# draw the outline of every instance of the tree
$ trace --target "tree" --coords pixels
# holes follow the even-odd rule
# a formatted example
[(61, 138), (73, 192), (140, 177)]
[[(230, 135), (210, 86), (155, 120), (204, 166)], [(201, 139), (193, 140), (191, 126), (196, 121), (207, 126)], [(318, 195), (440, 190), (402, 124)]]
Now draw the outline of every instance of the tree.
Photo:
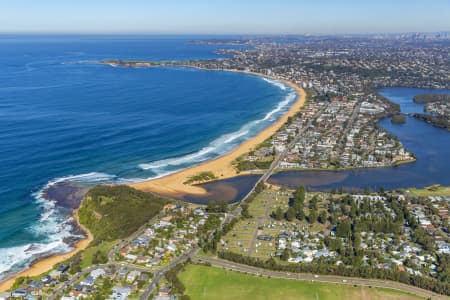
[(209, 212), (215, 212), (216, 210), (217, 202), (214, 200), (209, 200), (207, 206), (206, 210)]
[(310, 214), (309, 212), (308, 219), (309, 223), (311, 223), (311, 224), (317, 221), (317, 210), (315, 209), (310, 209)]
[(248, 207), (249, 209), (249, 205), (247, 204), (242, 204), (241, 207), (242, 209), (241, 214), (243, 218), (250, 218), (252, 217), (249, 212)]
[(105, 263), (109, 260), (108, 259), (105, 253), (99, 250), (97, 250), (93, 255), (92, 260), (92, 264), (100, 264)]
[(361, 248), (361, 237), (360, 233), (355, 233), (353, 236), (353, 245), (355, 252), (358, 252)]
[(354, 218), (358, 215), (358, 211), (356, 202), (354, 201), (352, 201), (351, 206), (350, 215), (353, 219)]
[(290, 202), (290, 206), (294, 209), (295, 215), (295, 217), (299, 220), (303, 220), (304, 218), (304, 212), (303, 212), (305, 196), (305, 188), (303, 187), (299, 187), (294, 193), (294, 195)]
[(78, 254), (72, 258), (70, 265), (70, 273), (73, 274), (77, 273), (81, 271), (81, 256)]
[(67, 273), (63, 273), (59, 278), (59, 281), (62, 282), (66, 282), (69, 278)]
[(311, 200), (309, 204), (309, 208), (312, 209), (318, 210), (317, 209), (318, 197), (316, 196), (314, 196)]
[(223, 200), (221, 200), (218, 205), (219, 212), (226, 213), (228, 210), (228, 205), (227, 201)]
[(340, 222), (338, 223), (336, 229), (336, 235), (339, 237), (349, 238), (351, 235), (351, 224), (349, 220), (344, 220), (346, 221)]
[(264, 182), (260, 181), (262, 182), (259, 182), (257, 186), (255, 188), (255, 192), (258, 194), (262, 192), (265, 188), (265, 186)]
[(410, 283), (409, 273), (408, 273), (404, 271), (402, 271), (401, 273), (400, 271), (399, 277), (399, 281), (403, 283), (408, 284)]
[(302, 186), (295, 191), (294, 196), (294, 201), (299, 201), (297, 202), (303, 203), (305, 199), (305, 188)]
[(293, 221), (296, 215), (295, 214), (295, 210), (291, 207), (289, 207), (286, 213), (286, 219), (289, 221)]
[(282, 220), (284, 218), (284, 214), (282, 209), (280, 208), (282, 207), (279, 207), (275, 210), (277, 211), (272, 212), (271, 216), (273, 216), (271, 217), (277, 220)]
[(286, 261), (290, 258), (290, 253), (289, 249), (285, 248), (282, 253), (280, 257), (281, 260)]
[(324, 209), (323, 211), (321, 211), (319, 215), (318, 220), (321, 224), (325, 224), (327, 220), (328, 216), (327, 217), (327, 213)]

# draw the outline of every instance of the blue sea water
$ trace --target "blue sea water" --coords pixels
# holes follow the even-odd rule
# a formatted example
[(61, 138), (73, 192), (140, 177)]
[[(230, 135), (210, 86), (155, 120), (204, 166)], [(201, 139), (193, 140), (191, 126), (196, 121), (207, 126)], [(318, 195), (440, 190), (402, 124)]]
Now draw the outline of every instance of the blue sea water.
[(74, 235), (69, 216), (58, 208), (56, 204), (43, 197), (43, 189), (65, 180), (93, 183), (137, 180), (164, 175), (225, 153), (270, 124), (286, 111), (295, 98), (295, 92), (284, 84), (250, 75), (215, 71), (203, 71), (185, 68), (117, 68), (92, 63), (99, 60), (117, 59), (177, 60), (218, 58), (217, 46), (195, 45), (188, 43), (194, 37), (92, 36), (0, 36), (0, 262), (0, 279), (25, 267), (36, 258), (49, 254), (69, 251), (70, 247), (64, 240)]

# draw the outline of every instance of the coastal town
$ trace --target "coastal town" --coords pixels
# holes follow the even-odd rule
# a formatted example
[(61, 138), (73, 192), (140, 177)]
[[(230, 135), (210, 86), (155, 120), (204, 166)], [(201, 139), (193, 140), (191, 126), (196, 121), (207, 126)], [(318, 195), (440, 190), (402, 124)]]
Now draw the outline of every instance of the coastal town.
[[(380, 280), (409, 285), (428, 296), (449, 295), (450, 243), (449, 213), (450, 193), (447, 188), (436, 185), (421, 190), (405, 189), (370, 191), (310, 191), (307, 186), (291, 190), (266, 183), (274, 171), (297, 170), (333, 170), (395, 166), (415, 161), (415, 155), (378, 124), (380, 120), (401, 115), (400, 108), (379, 94), (376, 88), (390, 86), (410, 86), (428, 88), (446, 88), (450, 87), (449, 46), (442, 47), (440, 39), (431, 39), (426, 46), (421, 46), (414, 36), (389, 38), (374, 37), (370, 38), (313, 39), (304, 43), (278, 43), (276, 39), (247, 39), (239, 43), (250, 48), (218, 50), (229, 57), (215, 60), (195, 60), (183, 62), (108, 61), (100, 63), (129, 67), (185, 66), (203, 69), (252, 72), (273, 79), (291, 82), (306, 91), (306, 103), (267, 139), (233, 161), (232, 166), (236, 171), (263, 175), (241, 202), (233, 203), (212, 199), (203, 205), (187, 203), (180, 200), (160, 198), (158, 211), (139, 225), (130, 219), (144, 218), (140, 214), (148, 204), (129, 208), (135, 215), (124, 217), (125, 207), (114, 212), (112, 220), (100, 209), (114, 202), (114, 196), (101, 194), (85, 198), (81, 206), (81, 222), (90, 230), (101, 233), (88, 248), (41, 275), (17, 278), (8, 291), (0, 294), (0, 299), (154, 299), (159, 300), (190, 299), (179, 276), (186, 264), (244, 268), (246, 273), (255, 274), (249, 266), (259, 268), (256, 274), (261, 275), (266, 270), (287, 273), (309, 273), (319, 277), (327, 274), (337, 276), (340, 284), (346, 284), (349, 277)], [(424, 108), (427, 113), (448, 117), (448, 103), (428, 102)], [(119, 198), (129, 200), (145, 197), (133, 189), (122, 187)], [(109, 235), (97, 223), (116, 224), (114, 234)], [(206, 181), (218, 179), (216, 173), (196, 174)], [(197, 180), (191, 178), (182, 185), (196, 188)], [(96, 206), (87, 206), (87, 200), (97, 199)], [(218, 41), (192, 41), (198, 44), (210, 44)], [(236, 41), (219, 41), (224, 45)]]
[[(221, 223), (224, 217), (219, 213), (207, 213), (206, 209), (189, 205), (171, 203), (164, 206), (161, 212), (149, 224), (133, 234), (133, 237), (105, 251), (96, 251), (86, 262), (76, 259), (66, 263), (59, 264), (52, 270), (34, 278), (26, 278), (22, 281), (16, 282), (17, 287), (10, 292), (0, 294), (0, 299), (32, 299), (41, 298), (70, 300), (79, 299), (112, 299), (116, 300), (133, 299), (139, 299), (150, 285), (155, 273), (162, 270), (181, 257), (198, 248), (200, 241), (207, 238), (207, 234)], [(167, 280), (163, 280), (156, 291), (152, 295), (153, 299), (164, 300), (172, 299), (171, 286)]]
[(373, 99), (366, 101), (358, 101), (359, 96), (352, 100), (345, 97), (335, 97), (326, 102), (316, 100), (317, 97), (311, 97), (299, 115), (294, 118), (271, 139), (269, 147), (262, 147), (239, 161), (238, 167), (252, 165), (248, 162), (255, 162), (254, 166), (268, 166), (257, 162), (267, 161), (267, 157), (273, 157), (272, 152), (279, 153), (287, 150), (287, 156), (280, 162), (279, 169), (334, 169), (379, 167), (390, 166), (402, 163), (414, 161), (414, 156), (393, 136), (375, 125), (380, 115), (384, 115), (388, 108), (384, 102)]
[[(249, 259), (270, 260), (287, 267), (301, 266), (305, 272), (308, 268), (335, 267), (344, 274), (347, 267), (355, 267), (379, 274), (387, 272), (399, 272), (401, 282), (407, 282), (412, 278), (426, 277), (444, 280), (449, 268), (450, 242), (450, 229), (448, 221), (450, 196), (423, 196), (423, 193), (439, 193), (443, 188), (435, 186), (422, 191), (406, 190), (372, 193), (344, 193), (308, 192), (303, 187), (293, 191), (266, 184), (244, 206), (239, 215), (234, 214), (228, 205), (212, 201), (204, 207), (175, 203), (166, 204), (158, 215), (128, 238), (112, 245), (104, 251), (95, 252), (88, 263), (73, 261), (59, 264), (53, 269), (39, 276), (18, 280), (10, 292), (0, 294), (1, 299), (61, 299), (65, 300), (86, 299), (147, 299), (168, 300), (183, 296), (183, 289), (167, 268), (179, 263), (191, 253), (204, 253), (193, 257), (207, 261), (211, 254), (239, 263)], [(163, 270), (166, 276), (161, 278)]]
[(15, 0), (0, 3), (0, 300), (426, 300), (450, 300), (450, 0), (309, 1), (305, 0), (182, 1), (57, 1)]
[[(275, 158), (274, 154), (282, 152), (287, 148), (288, 153), (278, 167), (282, 169), (341, 169), (391, 166), (414, 161), (416, 157), (395, 138), (378, 125), (378, 121), (386, 117), (392, 117), (393, 123), (404, 122), (399, 106), (389, 101), (377, 92), (378, 87), (398, 86), (424, 88), (448, 88), (450, 84), (450, 68), (446, 53), (445, 39), (428, 37), (423, 42), (418, 36), (406, 36), (381, 37), (313, 39), (306, 42), (299, 42), (294, 39), (288, 43), (266, 38), (244, 39), (239, 44), (246, 44), (249, 48), (244, 50), (224, 49), (217, 52), (230, 56), (226, 59), (206, 60), (149, 62), (141, 61), (106, 61), (101, 63), (119, 66), (138, 67), (171, 66), (185, 66), (203, 69), (240, 71), (258, 74), (271, 78), (293, 82), (308, 92), (308, 100), (301, 112), (268, 141), (246, 155), (238, 158), (233, 164), (238, 171), (254, 171), (260, 169), (268, 169)], [(237, 41), (217, 40), (196, 41), (197, 44), (235, 45)], [(437, 105), (428, 104), (428, 109), (435, 115), (445, 112), (446, 103)], [(415, 115), (430, 122), (437, 122), (427, 117)], [(446, 118), (440, 114), (439, 122)]]
[(442, 276), (438, 274), (448, 267), (438, 266), (444, 256), (450, 254), (448, 223), (448, 207), (449, 197), (417, 197), (409, 191), (363, 194), (333, 194), (317, 192), (305, 193), (304, 189), (299, 189), (293, 193), (277, 189), (267, 189), (253, 200), (248, 209), (248, 216), (240, 220), (228, 234), (221, 239), (221, 250), (246, 256), (262, 259), (275, 258), (292, 263), (364, 266), (386, 270), (398, 269), (412, 275)]
[[(190, 62), (186, 64), (208, 69), (235, 69), (260, 73), (272, 77), (291, 81), (306, 89), (311, 90), (307, 105), (301, 114), (272, 139), (271, 146), (281, 151), (293, 140), (297, 141), (291, 147), (288, 154), (280, 165), (280, 169), (330, 169), (390, 166), (401, 163), (415, 161), (414, 154), (405, 149), (399, 141), (376, 125), (381, 118), (398, 114), (400, 109), (375, 92), (376, 87), (399, 86), (410, 86), (428, 88), (446, 88), (450, 86), (449, 62), (445, 58), (445, 48), (435, 48), (415, 45), (416, 37), (401, 36), (389, 39), (378, 38), (368, 39), (349, 39), (310, 41), (306, 43), (280, 43), (255, 40), (246, 40), (247, 44), (253, 48), (246, 50), (223, 50), (222, 53), (232, 54), (232, 58), (211, 62)], [(259, 162), (267, 160), (268, 149), (263, 149), (254, 155), (250, 155), (247, 160)], [(444, 113), (446, 104), (429, 104), (426, 109), (435, 114)], [(441, 41), (431, 39), (430, 44), (438, 45)], [(300, 137), (296, 140), (296, 133), (301, 133)], [(254, 164), (263, 167), (268, 164)], [(240, 162), (244, 166), (253, 165)]]

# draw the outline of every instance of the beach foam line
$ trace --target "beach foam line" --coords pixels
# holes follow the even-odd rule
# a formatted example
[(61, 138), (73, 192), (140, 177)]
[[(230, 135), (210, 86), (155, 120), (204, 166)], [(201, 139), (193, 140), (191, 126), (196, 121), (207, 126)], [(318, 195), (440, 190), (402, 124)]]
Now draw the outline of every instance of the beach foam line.
[(280, 81), (273, 79), (272, 79), (265, 77), (261, 77), (262, 79), (263, 80), (271, 84), (276, 86), (282, 90), (286, 90), (288, 87), (289, 86)]
[(294, 100), (295, 100), (296, 94), (295, 92), (291, 92), (285, 99), (285, 100), (278, 103), (277, 107), (268, 113), (267, 114), (262, 121), (265, 121), (271, 119), (275, 114), (279, 112), (285, 108)]
[(49, 181), (40, 189), (31, 195), (35, 198), (35, 202), (40, 206), (42, 211), (40, 216), (39, 223), (27, 230), (31, 231), (40, 237), (52, 235), (62, 235), (65, 237), (74, 236), (69, 233), (73, 231), (72, 225), (70, 225), (73, 220), (72, 218), (68, 219), (63, 215), (61, 213), (56, 205), (55, 201), (45, 198), (45, 192), (56, 184), (64, 182), (86, 183), (92, 185), (102, 183), (114, 183), (119, 182), (128, 183), (131, 181), (118, 179), (117, 176), (98, 172), (92, 172), (78, 175), (72, 175), (56, 178)]
[(8, 248), (4, 248), (0, 249), (0, 279), (29, 267), (32, 262), (39, 258), (55, 254), (71, 252), (74, 248), (64, 242), (65, 238), (76, 238), (81, 239), (85, 236), (75, 235), (72, 233), (74, 229), (72, 225), (73, 219), (60, 214), (51, 204), (45, 206), (43, 213), (37, 223), (31, 227), (26, 229), (29, 232), (38, 240), (43, 242), (35, 242)]
[(42, 211), (36, 223), (26, 229), (38, 242), (34, 242), (7, 248), (0, 249), (0, 280), (8, 276), (30, 267), (30, 264), (37, 259), (47, 256), (68, 253), (75, 249), (63, 241), (68, 238), (83, 239), (83, 235), (74, 234), (73, 218), (68, 216), (60, 211), (55, 202), (49, 200), (44, 197), (46, 190), (59, 183), (68, 181), (72, 182), (96, 184), (99, 183), (118, 182), (128, 183), (131, 181), (125, 180), (118, 180), (116, 176), (108, 174), (96, 172), (66, 176), (53, 179), (49, 181), (40, 189), (32, 195)]
[(179, 165), (196, 161), (200, 159), (204, 156), (208, 154), (214, 152), (215, 148), (211, 146), (209, 147), (205, 147), (200, 150), (197, 152), (185, 155), (185, 156), (178, 157), (165, 159), (149, 163), (147, 163), (139, 164), (139, 167), (144, 170), (149, 170), (160, 169), (168, 166)]
[[(20, 275), (32, 273), (36, 275), (41, 272), (37, 271), (41, 268), (43, 273), (54, 264), (51, 262), (57, 262), (69, 257), (74, 253), (86, 247), (92, 239), (89, 233), (87, 238), (80, 234), (74, 234), (74, 218), (64, 213), (59, 209), (54, 201), (49, 200), (44, 197), (46, 190), (59, 183), (64, 182), (72, 182), (93, 184), (106, 183), (129, 183), (130, 180), (118, 178), (117, 176), (98, 172), (91, 172), (83, 174), (65, 176), (50, 180), (40, 189), (32, 194), (36, 203), (41, 207), (41, 213), (39, 219), (33, 225), (25, 229), (35, 238), (36, 242), (0, 249), (0, 281), (8, 279), (0, 284), (1, 289), (5, 289), (12, 285), (13, 279)], [(75, 247), (64, 242), (67, 238), (74, 239), (80, 240)], [(36, 261), (37, 267), (30, 265)], [(39, 260), (44, 257), (48, 257), (41, 260)]]
[[(148, 163), (142, 163), (137, 166), (143, 170), (151, 170), (155, 175), (144, 180), (160, 178), (182, 170), (193, 165), (215, 158), (231, 151), (244, 141), (257, 135), (260, 130), (269, 125), (278, 118), (280, 114), (288, 110), (289, 106), (296, 98), (296, 91), (292, 90), (271, 110), (261, 119), (253, 120), (245, 124), (236, 131), (222, 135), (211, 142), (205, 147), (196, 152), (180, 156), (160, 160)], [(261, 78), (284, 91), (291, 87), (286, 84), (276, 80)]]
[[(252, 150), (258, 145), (262, 143), (276, 133), (287, 121), (290, 116), (294, 116), (303, 106), (306, 102), (306, 95), (305, 91), (294, 83), (284, 80), (279, 80), (294, 90), (296, 95), (295, 100), (281, 116), (277, 117), (275, 122), (271, 122), (267, 127), (259, 129), (256, 135), (243, 141), (222, 155), (216, 157), (172, 173), (165, 176), (160, 176), (156, 179), (154, 178), (140, 182), (129, 184), (133, 187), (145, 191), (149, 191), (167, 196), (176, 197), (183, 197), (187, 195), (207, 195), (208, 193), (205, 189), (200, 186), (184, 184), (187, 179), (202, 172), (212, 172), (221, 179), (225, 179), (247, 174), (246, 172), (238, 173), (232, 164), (235, 160)], [(247, 72), (235, 70), (230, 70), (230, 72), (240, 72), (262, 77), (266, 75), (251, 72)]]
[[(58, 248), (58, 245), (52, 243), (46, 244), (37, 243), (9, 248), (9, 252), (6, 255), (1, 257), (13, 258), (13, 261), (19, 257), (11, 255), (11, 251), (14, 251), (16, 255), (18, 254), (22, 254), (28, 257), (36, 256), (36, 262), (33, 260), (28, 263), (26, 268), (22, 271), (19, 270), (23, 269), (20, 264), (17, 269), (15, 268), (16, 264), (10, 267), (6, 274), (6, 278), (2, 277), (0, 280), (0, 293), (12, 287), (17, 277), (36, 276), (52, 269), (54, 265), (71, 257), (88, 246), (93, 239), (92, 234), (79, 224), (79, 226), (87, 233), (87, 238), (80, 241), (74, 247), (66, 248), (61, 248), (61, 254), (55, 253), (52, 250)], [(62, 243), (63, 247), (67, 247), (66, 243)], [(39, 253), (36, 253), (38, 249), (40, 249)], [(75, 218), (77, 222), (77, 224), (79, 219)], [(39, 259), (44, 256), (46, 258)], [(35, 253), (31, 253), (33, 250)]]
[(64, 243), (60, 243), (59, 241), (55, 241), (47, 244), (45, 243), (32, 243), (20, 246), (13, 247), (4, 249), (0, 249), (0, 274), (7, 276), (9, 272), (19, 271), (30, 266), (28, 265), (40, 257), (52, 254), (57, 249), (64, 252), (69, 252), (74, 249), (69, 247)]
[(75, 175), (70, 175), (62, 177), (55, 178), (49, 181), (40, 189), (36, 192), (32, 194), (34, 198), (40, 202), (52, 202), (47, 199), (45, 199), (44, 194), (46, 190), (59, 183), (64, 182), (90, 183), (99, 183), (113, 181), (117, 180), (117, 176), (104, 173), (96, 172), (92, 172), (83, 174)]

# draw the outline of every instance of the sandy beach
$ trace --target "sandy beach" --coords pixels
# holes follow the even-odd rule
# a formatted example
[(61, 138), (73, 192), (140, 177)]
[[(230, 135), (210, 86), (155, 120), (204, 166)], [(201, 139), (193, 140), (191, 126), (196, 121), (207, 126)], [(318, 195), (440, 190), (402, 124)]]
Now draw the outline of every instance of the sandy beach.
[[(285, 124), (289, 117), (294, 115), (302, 108), (306, 101), (306, 95), (304, 90), (293, 83), (288, 81), (279, 80), (291, 86), (297, 93), (297, 98), (295, 102), (286, 113), (275, 122), (263, 130), (254, 137), (246, 141), (230, 152), (217, 158), (186, 169), (163, 177), (137, 183), (129, 184), (133, 187), (145, 191), (149, 191), (167, 196), (180, 197), (187, 194), (200, 195), (204, 195), (207, 193), (202, 187), (190, 185), (184, 183), (189, 178), (203, 172), (212, 172), (220, 179), (230, 178), (235, 176), (245, 174), (242, 171), (239, 175), (231, 163), (244, 154), (254, 149), (255, 147), (269, 138), (280, 128)], [(245, 72), (250, 74), (274, 79), (261, 74)]]
[[(208, 193), (201, 187), (184, 184), (187, 179), (202, 172), (208, 171), (212, 172), (221, 179), (230, 178), (244, 173), (238, 174), (232, 166), (232, 162), (242, 155), (247, 153), (273, 135), (287, 121), (288, 117), (295, 115), (305, 103), (306, 99), (305, 91), (292, 82), (280, 80), (289, 85), (296, 90), (298, 97), (287, 112), (275, 122), (260, 132), (254, 137), (246, 141), (232, 151), (220, 157), (167, 176), (152, 180), (130, 184), (133, 187), (141, 190), (154, 192), (159, 194), (171, 196), (180, 196), (188, 194), (201, 195), (205, 195)], [(59, 263), (71, 257), (82, 250), (88, 247), (93, 239), (92, 234), (83, 226), (78, 221), (77, 213), (75, 210), (74, 217), (79, 227), (86, 233), (87, 238), (77, 242), (74, 249), (68, 253), (52, 255), (46, 258), (39, 259), (27, 269), (0, 282), (0, 293), (12, 287), (17, 277), (36, 276), (51, 270), (55, 264)], [(261, 74), (249, 72), (242, 72), (245, 73), (270, 78)]]
[(75, 248), (71, 251), (67, 253), (54, 255), (38, 260), (27, 269), (19, 273), (8, 278), (0, 283), (0, 292), (10, 289), (18, 277), (35, 276), (39, 275), (48, 271), (52, 269), (54, 265), (63, 261), (71, 257), (82, 250), (88, 247), (93, 239), (93, 237), (89, 230), (79, 223), (76, 211), (74, 213), (74, 218), (80, 228), (84, 231), (87, 236), (87, 238), (80, 241), (76, 243)]

